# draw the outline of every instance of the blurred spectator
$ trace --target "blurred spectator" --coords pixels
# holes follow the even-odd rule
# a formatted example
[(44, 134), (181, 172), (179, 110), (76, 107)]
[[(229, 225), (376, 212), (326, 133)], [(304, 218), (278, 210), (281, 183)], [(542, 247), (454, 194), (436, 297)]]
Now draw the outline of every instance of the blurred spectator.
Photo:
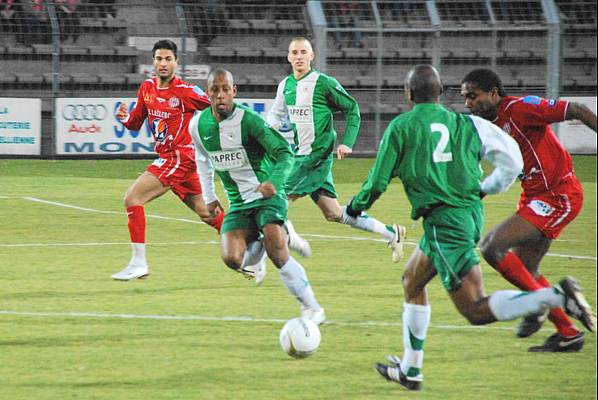
[(351, 28), (351, 31), (345, 32), (335, 31), (335, 46), (340, 49), (343, 45), (343, 37), (353, 38), (352, 46), (363, 48), (364, 46), (361, 32), (357, 28), (360, 22), (359, 11), (359, 5), (357, 1), (329, 1), (325, 3), (327, 14), (330, 18), (331, 26), (334, 28)]
[(79, 37), (80, 25), (80, 21), (77, 12), (77, 7), (80, 0), (55, 0), (56, 12), (59, 23), (61, 35), (61, 40), (63, 43), (67, 42), (69, 38), (71, 38), (74, 45)]

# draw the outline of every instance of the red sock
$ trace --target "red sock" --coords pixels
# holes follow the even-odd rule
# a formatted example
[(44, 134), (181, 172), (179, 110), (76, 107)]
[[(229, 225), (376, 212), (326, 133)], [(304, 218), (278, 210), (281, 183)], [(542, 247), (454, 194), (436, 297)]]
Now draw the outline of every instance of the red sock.
[(145, 243), (145, 235), (146, 221), (145, 217), (144, 208), (142, 205), (135, 205), (127, 208), (128, 224), (131, 242), (136, 243)]
[(219, 212), (213, 220), (209, 225), (216, 229), (220, 235), (220, 233), (222, 224), (225, 216), (225, 212)]
[[(555, 326), (558, 332), (563, 336), (567, 337), (571, 337), (577, 335), (579, 331), (561, 308), (554, 308), (550, 310), (548, 318)], [(552, 286), (549, 282), (543, 275), (539, 275), (536, 279), (543, 287), (550, 287)]]
[(530, 291), (535, 291), (543, 288), (543, 287), (526, 268), (517, 255), (509, 251), (496, 267), (497, 270), (504, 278), (517, 287), (523, 290)]

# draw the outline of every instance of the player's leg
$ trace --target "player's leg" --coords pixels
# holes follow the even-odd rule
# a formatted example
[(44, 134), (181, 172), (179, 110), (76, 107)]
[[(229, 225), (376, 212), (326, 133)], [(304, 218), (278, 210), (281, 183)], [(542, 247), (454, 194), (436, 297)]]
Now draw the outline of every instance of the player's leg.
[(284, 222), (281, 217), (286, 218), (287, 212), (287, 202), (276, 196), (271, 198), (259, 208), (256, 217), (256, 222), (261, 228), (264, 238), (264, 242), (268, 256), (272, 261), (279, 271), (280, 276), (284, 284), (291, 294), (298, 299), (301, 305), (302, 315), (310, 319), (317, 324), (322, 324), (325, 320), (324, 310), (317, 301), (305, 270), (303, 266), (289, 254), (287, 243), (287, 236), (283, 226)]
[(149, 274), (145, 248), (145, 241), (146, 221), (144, 207), (146, 203), (164, 194), (169, 190), (169, 186), (164, 186), (157, 177), (148, 171), (144, 171), (134, 182), (128, 189), (125, 195), (124, 202), (128, 218), (128, 227), (131, 241), (132, 251), (132, 255), (129, 264), (121, 271), (113, 275), (112, 278), (118, 280), (128, 280), (138, 278), (143, 278)]
[(393, 251), (393, 262), (399, 262), (403, 255), (403, 247), (406, 229), (402, 226), (398, 225), (387, 225), (372, 217), (365, 213), (362, 213), (356, 217), (349, 216), (346, 212), (346, 207), (341, 207), (336, 197), (336, 193), (330, 190), (324, 189), (320, 189), (310, 195), (316, 203), (326, 220), (332, 222), (336, 222), (347, 225), (360, 230), (379, 234), (386, 241)]
[(535, 279), (527, 267), (512, 249), (519, 247), (525, 247), (530, 243), (541, 243), (541, 247), (538, 250), (530, 248), (530, 252), (539, 252), (535, 257), (541, 258), (547, 248), (550, 244), (550, 239), (546, 238), (539, 229), (518, 214), (514, 214), (494, 228), (480, 241), (480, 249), (484, 259), (506, 279), (514, 285), (523, 290), (536, 290), (542, 287)]
[(387, 360), (390, 361), (391, 365), (376, 363), (375, 368), (385, 379), (399, 383), (410, 390), (417, 390), (421, 389), (422, 379), (421, 370), (423, 365), (425, 340), (431, 317), (431, 309), (427, 297), (427, 283), (436, 275), (436, 271), (433, 267), (429, 259), (418, 247), (412, 254), (406, 264), (402, 280), (405, 300), (403, 306), (403, 346), (404, 350), (402, 358), (392, 355), (387, 356)]
[(182, 159), (186, 160), (177, 170), (177, 171), (169, 176), (169, 183), (174, 193), (194, 212), (198, 215), (203, 222), (211, 226), (220, 233), (220, 231), (225, 214), (218, 203), (213, 203), (219, 205), (216, 209), (208, 207), (203, 200), (201, 183), (196, 169), (196, 165), (189, 154), (185, 153), (188, 157)]
[[(296, 232), (295, 228), (291, 221), (288, 218), (285, 224), (285, 228), (288, 235), (287, 242), (289, 249), (293, 250), (303, 257), (311, 257), (312, 253), (311, 248), (309, 242)], [(289, 204), (304, 196), (292, 194), (288, 196)]]
[[(222, 258), (227, 266), (237, 272), (241, 273), (249, 278), (256, 278), (260, 277), (260, 284), (265, 274), (265, 261), (263, 258), (265, 252), (262, 240), (259, 240), (259, 234), (258, 227), (255, 221), (255, 211), (251, 209), (238, 210), (230, 209), (224, 218), (221, 231), (221, 252)], [(263, 271), (259, 270), (263, 267)]]
[(460, 313), (473, 325), (482, 325), (498, 321), (506, 321), (541, 312), (550, 308), (565, 308), (569, 314), (578, 319), (591, 331), (595, 331), (596, 317), (581, 292), (575, 280), (571, 278), (566, 278), (560, 281), (559, 285), (530, 292), (511, 290), (496, 291), (490, 296), (484, 295), (481, 270), (479, 264), (471, 269), (466, 275), (461, 278), (461, 284), (458, 289), (450, 293), (451, 299)]
[(195, 195), (188, 195), (184, 197), (183, 202), (193, 211), (198, 215), (203, 222), (217, 230), (220, 234), (221, 227), (225, 216), (225, 212), (221, 209), (217, 209), (214, 213), (210, 212), (210, 211), (206, 205), (201, 194)]

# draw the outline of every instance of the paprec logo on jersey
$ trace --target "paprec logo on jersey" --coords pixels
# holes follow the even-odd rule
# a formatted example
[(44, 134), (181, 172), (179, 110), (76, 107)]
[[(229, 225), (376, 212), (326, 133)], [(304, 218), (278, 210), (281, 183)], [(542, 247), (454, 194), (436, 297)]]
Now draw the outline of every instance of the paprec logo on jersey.
[(160, 142), (162, 142), (166, 137), (168, 133), (168, 128), (166, 120), (157, 118), (153, 120), (152, 125), (152, 131), (153, 131), (155, 135), (155, 139)]
[(62, 110), (62, 116), (64, 120), (71, 121), (102, 121), (107, 117), (108, 113), (106, 106), (102, 104), (69, 104), (64, 106)]

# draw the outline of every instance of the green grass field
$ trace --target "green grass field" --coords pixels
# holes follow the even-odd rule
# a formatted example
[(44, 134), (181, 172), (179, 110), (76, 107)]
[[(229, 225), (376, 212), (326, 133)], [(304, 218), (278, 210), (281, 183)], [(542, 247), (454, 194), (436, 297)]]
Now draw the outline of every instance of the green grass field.
[[(308, 198), (294, 203), (289, 213), (298, 231), (311, 241), (314, 257), (301, 260), (331, 323), (322, 326), (322, 345), (316, 356), (303, 360), (293, 360), (279, 349), (278, 333), (285, 321), (299, 314), (298, 305), (283, 286), (273, 266), (269, 262), (269, 274), (261, 288), (227, 269), (219, 258), (218, 236), (211, 228), (195, 223), (196, 217), (171, 193), (147, 205), (145, 213), (172, 219), (148, 218), (147, 242), (151, 274), (148, 279), (125, 282), (111, 281), (110, 275), (124, 267), (130, 257), (126, 216), (122, 204), (123, 192), (150, 161), (78, 161), (0, 160), (0, 399), (252, 399), (460, 399), (588, 399), (596, 397), (596, 336), (588, 333), (583, 351), (572, 354), (534, 354), (526, 351), (529, 346), (543, 342), (553, 331), (549, 324), (531, 338), (518, 340), (512, 332), (518, 321), (472, 328), (456, 311), (437, 279), (429, 285), (433, 316), (425, 348), (424, 391), (411, 394), (398, 385), (386, 382), (373, 371), (373, 363), (390, 353), (402, 354), (401, 314), (403, 298), (400, 283), (402, 265), (391, 264), (389, 251), (378, 237), (325, 221)], [(553, 245), (541, 268), (549, 280), (554, 281), (567, 274), (579, 279), (591, 304), (596, 306), (596, 157), (575, 157), (574, 165), (584, 185), (586, 196), (583, 212)], [(422, 233), (420, 223), (408, 220), (409, 208), (400, 182), (395, 181), (370, 212), (385, 223), (400, 222), (408, 226), (407, 257)], [(335, 176), (342, 203), (357, 192), (373, 160), (353, 159), (335, 163)], [(486, 197), (486, 230), (513, 213), (520, 192), (517, 184), (506, 194)], [(486, 291), (490, 292), (511, 286), (487, 265), (483, 264)]]

